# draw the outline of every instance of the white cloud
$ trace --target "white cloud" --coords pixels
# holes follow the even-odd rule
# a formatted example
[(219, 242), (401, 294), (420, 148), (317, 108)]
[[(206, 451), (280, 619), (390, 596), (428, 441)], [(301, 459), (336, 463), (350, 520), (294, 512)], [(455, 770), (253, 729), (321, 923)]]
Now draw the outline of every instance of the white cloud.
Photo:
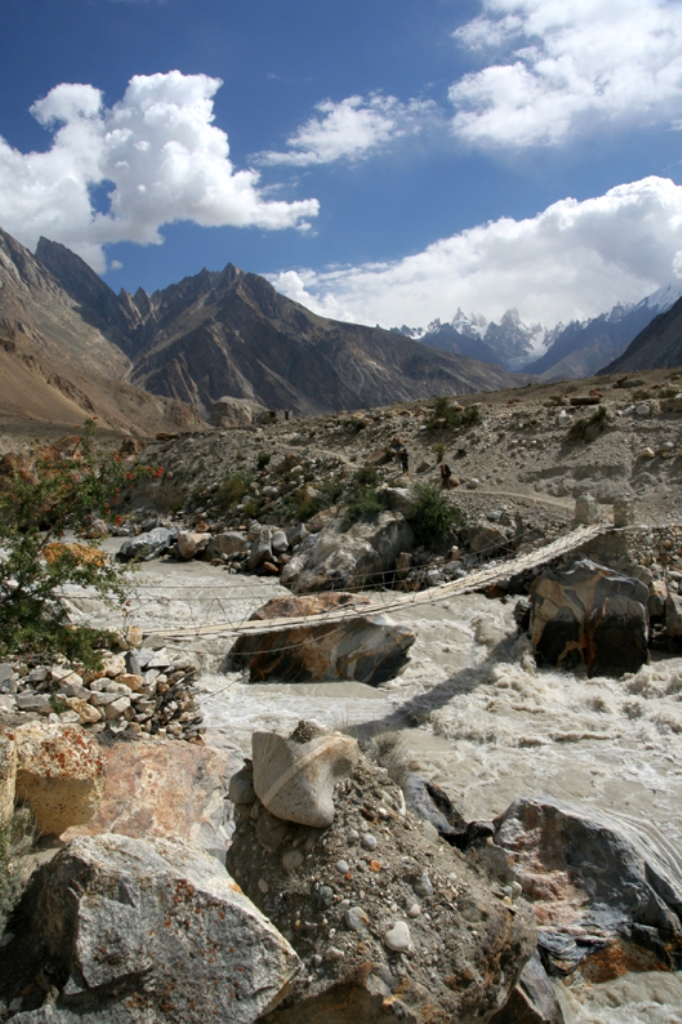
[(667, 119), (682, 113), (682, 5), (676, 0), (482, 0), (484, 13), (453, 33), (456, 39), (475, 54), (497, 49), (497, 59), (481, 70), (467, 75), (451, 86), (448, 97), (457, 109), (452, 123), (456, 134), (472, 143), (520, 147), (556, 143), (591, 121)]
[(518, 221), (505, 217), (438, 241), (420, 253), (389, 263), (330, 269), (320, 274), (310, 270), (287, 271), (271, 279), (276, 288), (322, 315), (371, 324), (424, 326), (436, 317), (449, 321), (459, 307), (497, 320), (509, 307), (517, 307), (524, 320), (552, 326), (557, 322), (597, 315), (621, 301), (637, 301), (682, 273), (682, 187), (665, 178), (651, 177), (612, 189), (602, 196), (580, 202), (569, 198), (557, 202), (533, 218)]
[[(213, 125), (213, 96), (222, 83), (217, 78), (173, 72), (132, 78), (122, 100), (109, 109), (104, 107), (101, 92), (89, 85), (60, 84), (30, 109), (40, 123), (55, 131), (51, 148), (45, 153), (20, 153), (0, 137), (0, 224), (27, 246), (33, 247), (41, 234), (70, 247), (100, 272), (106, 267), (102, 245), (122, 241), (159, 244), (164, 240), (158, 231), (163, 225), (186, 220), (205, 226), (254, 226), (270, 230), (294, 227), (304, 230), (320, 208), (316, 199), (295, 202), (267, 201), (260, 190), (257, 170), (235, 170), (230, 158), (227, 133)], [(105, 214), (95, 210), (90, 193), (105, 183), (109, 187), (110, 209)]]
[(302, 166), (330, 163), (342, 159), (353, 161), (361, 159), (386, 146), (395, 139), (421, 131), (430, 117), (434, 117), (437, 108), (433, 101), (413, 99), (404, 104), (394, 96), (372, 93), (368, 97), (352, 96), (336, 103), (331, 100), (322, 101), (316, 105), (317, 114), (300, 126), (286, 141), (288, 149), (282, 152), (269, 151), (258, 154), (256, 158), (259, 163), (270, 165), (284, 164)]

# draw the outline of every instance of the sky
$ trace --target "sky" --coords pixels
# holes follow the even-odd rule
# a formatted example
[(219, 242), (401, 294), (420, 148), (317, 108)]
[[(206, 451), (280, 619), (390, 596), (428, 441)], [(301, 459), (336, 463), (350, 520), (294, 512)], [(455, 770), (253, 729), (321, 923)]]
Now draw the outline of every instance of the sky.
[(682, 277), (682, 0), (279, 0), (4, 0), (0, 44), (0, 226), (33, 250), (41, 234), (67, 246), (84, 258), (114, 290), (160, 289), (206, 267), (217, 271), (229, 263), (268, 277), (279, 290), (323, 315), (387, 327), (424, 327), (436, 318), (448, 322), (458, 310), (492, 319), (515, 307), (524, 321), (550, 326), (603, 313), (619, 302), (632, 303)]

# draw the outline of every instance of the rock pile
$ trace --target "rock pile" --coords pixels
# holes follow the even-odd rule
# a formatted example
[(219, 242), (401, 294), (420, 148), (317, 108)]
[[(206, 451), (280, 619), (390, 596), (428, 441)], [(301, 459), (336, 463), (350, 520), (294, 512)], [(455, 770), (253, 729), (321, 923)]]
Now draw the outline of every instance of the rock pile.
[(197, 704), (195, 682), (196, 668), (186, 655), (170, 655), (165, 649), (142, 648), (121, 653), (103, 652), (102, 670), (84, 670), (65, 662), (30, 666), (20, 659), (0, 666), (0, 707), (5, 718), (18, 722), (25, 717), (47, 716), (53, 722), (81, 725), (93, 732), (106, 731), (113, 736), (149, 734), (198, 742), (203, 732), (202, 717)]
[[(472, 866), (462, 854), (441, 842), (434, 827), (419, 821), (406, 809), (402, 792), (383, 769), (347, 749), (354, 742), (302, 722), (291, 737), (268, 742), (254, 737), (253, 761), (231, 781), (231, 797), (236, 803), (237, 826), (227, 860), (228, 870), (297, 951), (303, 965), (282, 1005), (264, 1019), (281, 1024), (305, 1024), (328, 1017), (341, 1024), (402, 1020), (416, 1022), (487, 1021), (506, 1000), (533, 948), (533, 926), (526, 904), (511, 900), (495, 881)], [(333, 819), (327, 828), (311, 827), (308, 812), (317, 803), (315, 787), (306, 799), (285, 800), (288, 788), (316, 761), (315, 751), (324, 746), (328, 780), (333, 783)], [(272, 802), (270, 780), (261, 776), (274, 741), (293, 758), (288, 768), (282, 761), (276, 807)], [(319, 821), (329, 821), (329, 806)]]

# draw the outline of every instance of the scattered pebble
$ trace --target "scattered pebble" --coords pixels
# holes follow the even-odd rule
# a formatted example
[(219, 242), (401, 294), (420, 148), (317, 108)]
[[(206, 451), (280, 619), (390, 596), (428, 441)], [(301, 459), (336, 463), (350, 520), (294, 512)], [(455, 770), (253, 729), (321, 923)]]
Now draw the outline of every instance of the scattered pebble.
[(345, 874), (349, 872), (350, 868), (348, 862), (344, 860), (338, 860), (335, 865), (335, 869), (341, 874)]
[(373, 850), (377, 848), (378, 842), (375, 836), (369, 833), (367, 833), (362, 836), (362, 841), (361, 839), (362, 846), (369, 850)]

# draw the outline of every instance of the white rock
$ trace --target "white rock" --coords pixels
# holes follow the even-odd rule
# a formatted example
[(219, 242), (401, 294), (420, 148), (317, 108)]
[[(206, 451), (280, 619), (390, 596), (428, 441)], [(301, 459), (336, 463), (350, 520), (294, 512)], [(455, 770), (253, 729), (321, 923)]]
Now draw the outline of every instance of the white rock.
[(398, 921), (384, 936), (384, 943), (388, 949), (397, 952), (405, 952), (409, 948), (411, 940), (410, 930), (406, 922), (402, 921)]

